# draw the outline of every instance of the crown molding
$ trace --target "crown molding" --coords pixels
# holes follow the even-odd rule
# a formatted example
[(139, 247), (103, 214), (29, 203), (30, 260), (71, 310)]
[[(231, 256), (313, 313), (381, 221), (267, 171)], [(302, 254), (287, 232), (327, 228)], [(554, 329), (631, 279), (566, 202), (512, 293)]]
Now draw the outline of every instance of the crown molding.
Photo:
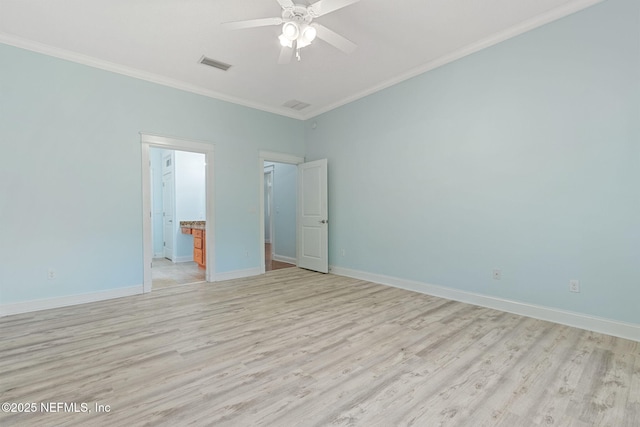
[(485, 38), (419, 66), (405, 73), (387, 80), (370, 88), (314, 111), (304, 115), (304, 119), (310, 119), (337, 108), (365, 97), (447, 64), (514, 37), (592, 6), (606, 0), (577, 0), (556, 8)]
[(0, 32), (0, 43), (5, 44), (73, 62), (131, 77), (234, 104), (298, 120), (307, 120), (370, 95), (417, 76), (514, 37), (602, 2), (605, 0), (575, 0), (504, 30), (419, 66), (407, 72), (387, 80), (360, 92), (323, 107), (303, 113), (284, 108), (272, 107), (240, 98), (230, 96), (177, 80), (81, 54), (61, 49)]
[(259, 110), (278, 115), (300, 120), (305, 118), (297, 112), (282, 108), (274, 108), (239, 98), (230, 96), (171, 78), (110, 62), (86, 55), (54, 47), (48, 45), (0, 32), (0, 43), (61, 59), (99, 69), (146, 81), (157, 84), (227, 102)]

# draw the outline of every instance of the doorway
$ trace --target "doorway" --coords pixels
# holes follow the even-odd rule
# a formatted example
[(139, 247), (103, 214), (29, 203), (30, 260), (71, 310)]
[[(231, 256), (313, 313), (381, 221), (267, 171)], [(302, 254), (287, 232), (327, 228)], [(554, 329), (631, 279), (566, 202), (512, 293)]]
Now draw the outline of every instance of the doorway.
[(205, 154), (150, 147), (150, 159), (152, 171), (152, 243), (153, 249), (152, 274), (152, 286), (153, 290), (179, 285), (205, 281), (205, 269), (200, 267), (195, 261), (195, 237), (191, 232), (191, 228), (181, 229), (182, 222), (206, 224), (205, 188)]
[[(187, 153), (199, 153), (204, 155), (204, 211), (205, 223), (203, 227), (204, 240), (208, 249), (205, 256), (205, 263), (204, 280), (208, 282), (214, 281), (215, 273), (214, 258), (214, 197), (213, 172), (214, 148), (212, 144), (147, 134), (141, 134), (141, 145), (142, 153), (141, 157), (142, 175), (143, 232), (143, 274), (144, 292), (151, 292), (153, 285), (152, 265), (154, 256), (157, 252), (154, 247), (153, 226), (158, 219), (154, 214), (152, 199), (152, 181), (151, 148), (153, 147)], [(178, 239), (182, 236), (176, 233), (173, 245), (174, 260), (180, 261), (177, 255), (176, 248), (181, 243)], [(177, 230), (180, 230), (178, 217), (174, 215), (172, 219)], [(162, 255), (166, 254), (162, 249)]]
[(265, 271), (294, 267), (297, 265), (296, 238), (297, 169), (297, 165), (264, 161), (264, 223)]
[[(259, 160), (260, 192), (260, 241), (261, 259), (265, 261), (261, 269), (262, 274), (274, 268), (292, 267), (297, 265), (297, 221), (296, 217), (297, 185), (297, 165), (305, 162), (303, 158), (280, 153), (261, 151)], [(282, 194), (278, 198), (278, 190)], [(290, 209), (293, 202), (293, 210)]]

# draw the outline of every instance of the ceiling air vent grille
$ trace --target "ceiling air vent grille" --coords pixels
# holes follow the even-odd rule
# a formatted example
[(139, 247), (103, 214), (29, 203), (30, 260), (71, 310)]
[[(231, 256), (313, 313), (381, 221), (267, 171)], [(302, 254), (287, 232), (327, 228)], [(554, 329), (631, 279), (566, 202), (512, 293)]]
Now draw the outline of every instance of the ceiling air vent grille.
[(223, 71), (227, 71), (231, 66), (231, 65), (203, 56), (200, 60), (199, 62), (202, 64), (219, 69)]
[(283, 106), (289, 108), (299, 111), (300, 111), (310, 106), (310, 104), (306, 103), (296, 100), (291, 100), (284, 103)]

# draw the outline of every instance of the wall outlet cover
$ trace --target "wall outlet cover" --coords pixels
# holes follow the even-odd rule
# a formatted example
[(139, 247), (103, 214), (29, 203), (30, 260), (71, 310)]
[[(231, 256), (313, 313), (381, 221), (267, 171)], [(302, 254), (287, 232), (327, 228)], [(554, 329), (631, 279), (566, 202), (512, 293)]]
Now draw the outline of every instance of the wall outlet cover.
[(569, 288), (570, 292), (579, 293), (580, 291), (580, 285), (579, 280), (573, 279), (569, 281)]

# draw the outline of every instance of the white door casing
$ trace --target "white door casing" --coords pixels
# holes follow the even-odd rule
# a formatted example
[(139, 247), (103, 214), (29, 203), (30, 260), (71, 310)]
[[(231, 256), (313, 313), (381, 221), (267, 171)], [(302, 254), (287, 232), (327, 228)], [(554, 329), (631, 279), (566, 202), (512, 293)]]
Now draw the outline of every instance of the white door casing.
[(299, 267), (324, 273), (328, 273), (328, 214), (327, 163), (326, 158), (319, 160), (298, 165), (298, 210), (297, 255)]

